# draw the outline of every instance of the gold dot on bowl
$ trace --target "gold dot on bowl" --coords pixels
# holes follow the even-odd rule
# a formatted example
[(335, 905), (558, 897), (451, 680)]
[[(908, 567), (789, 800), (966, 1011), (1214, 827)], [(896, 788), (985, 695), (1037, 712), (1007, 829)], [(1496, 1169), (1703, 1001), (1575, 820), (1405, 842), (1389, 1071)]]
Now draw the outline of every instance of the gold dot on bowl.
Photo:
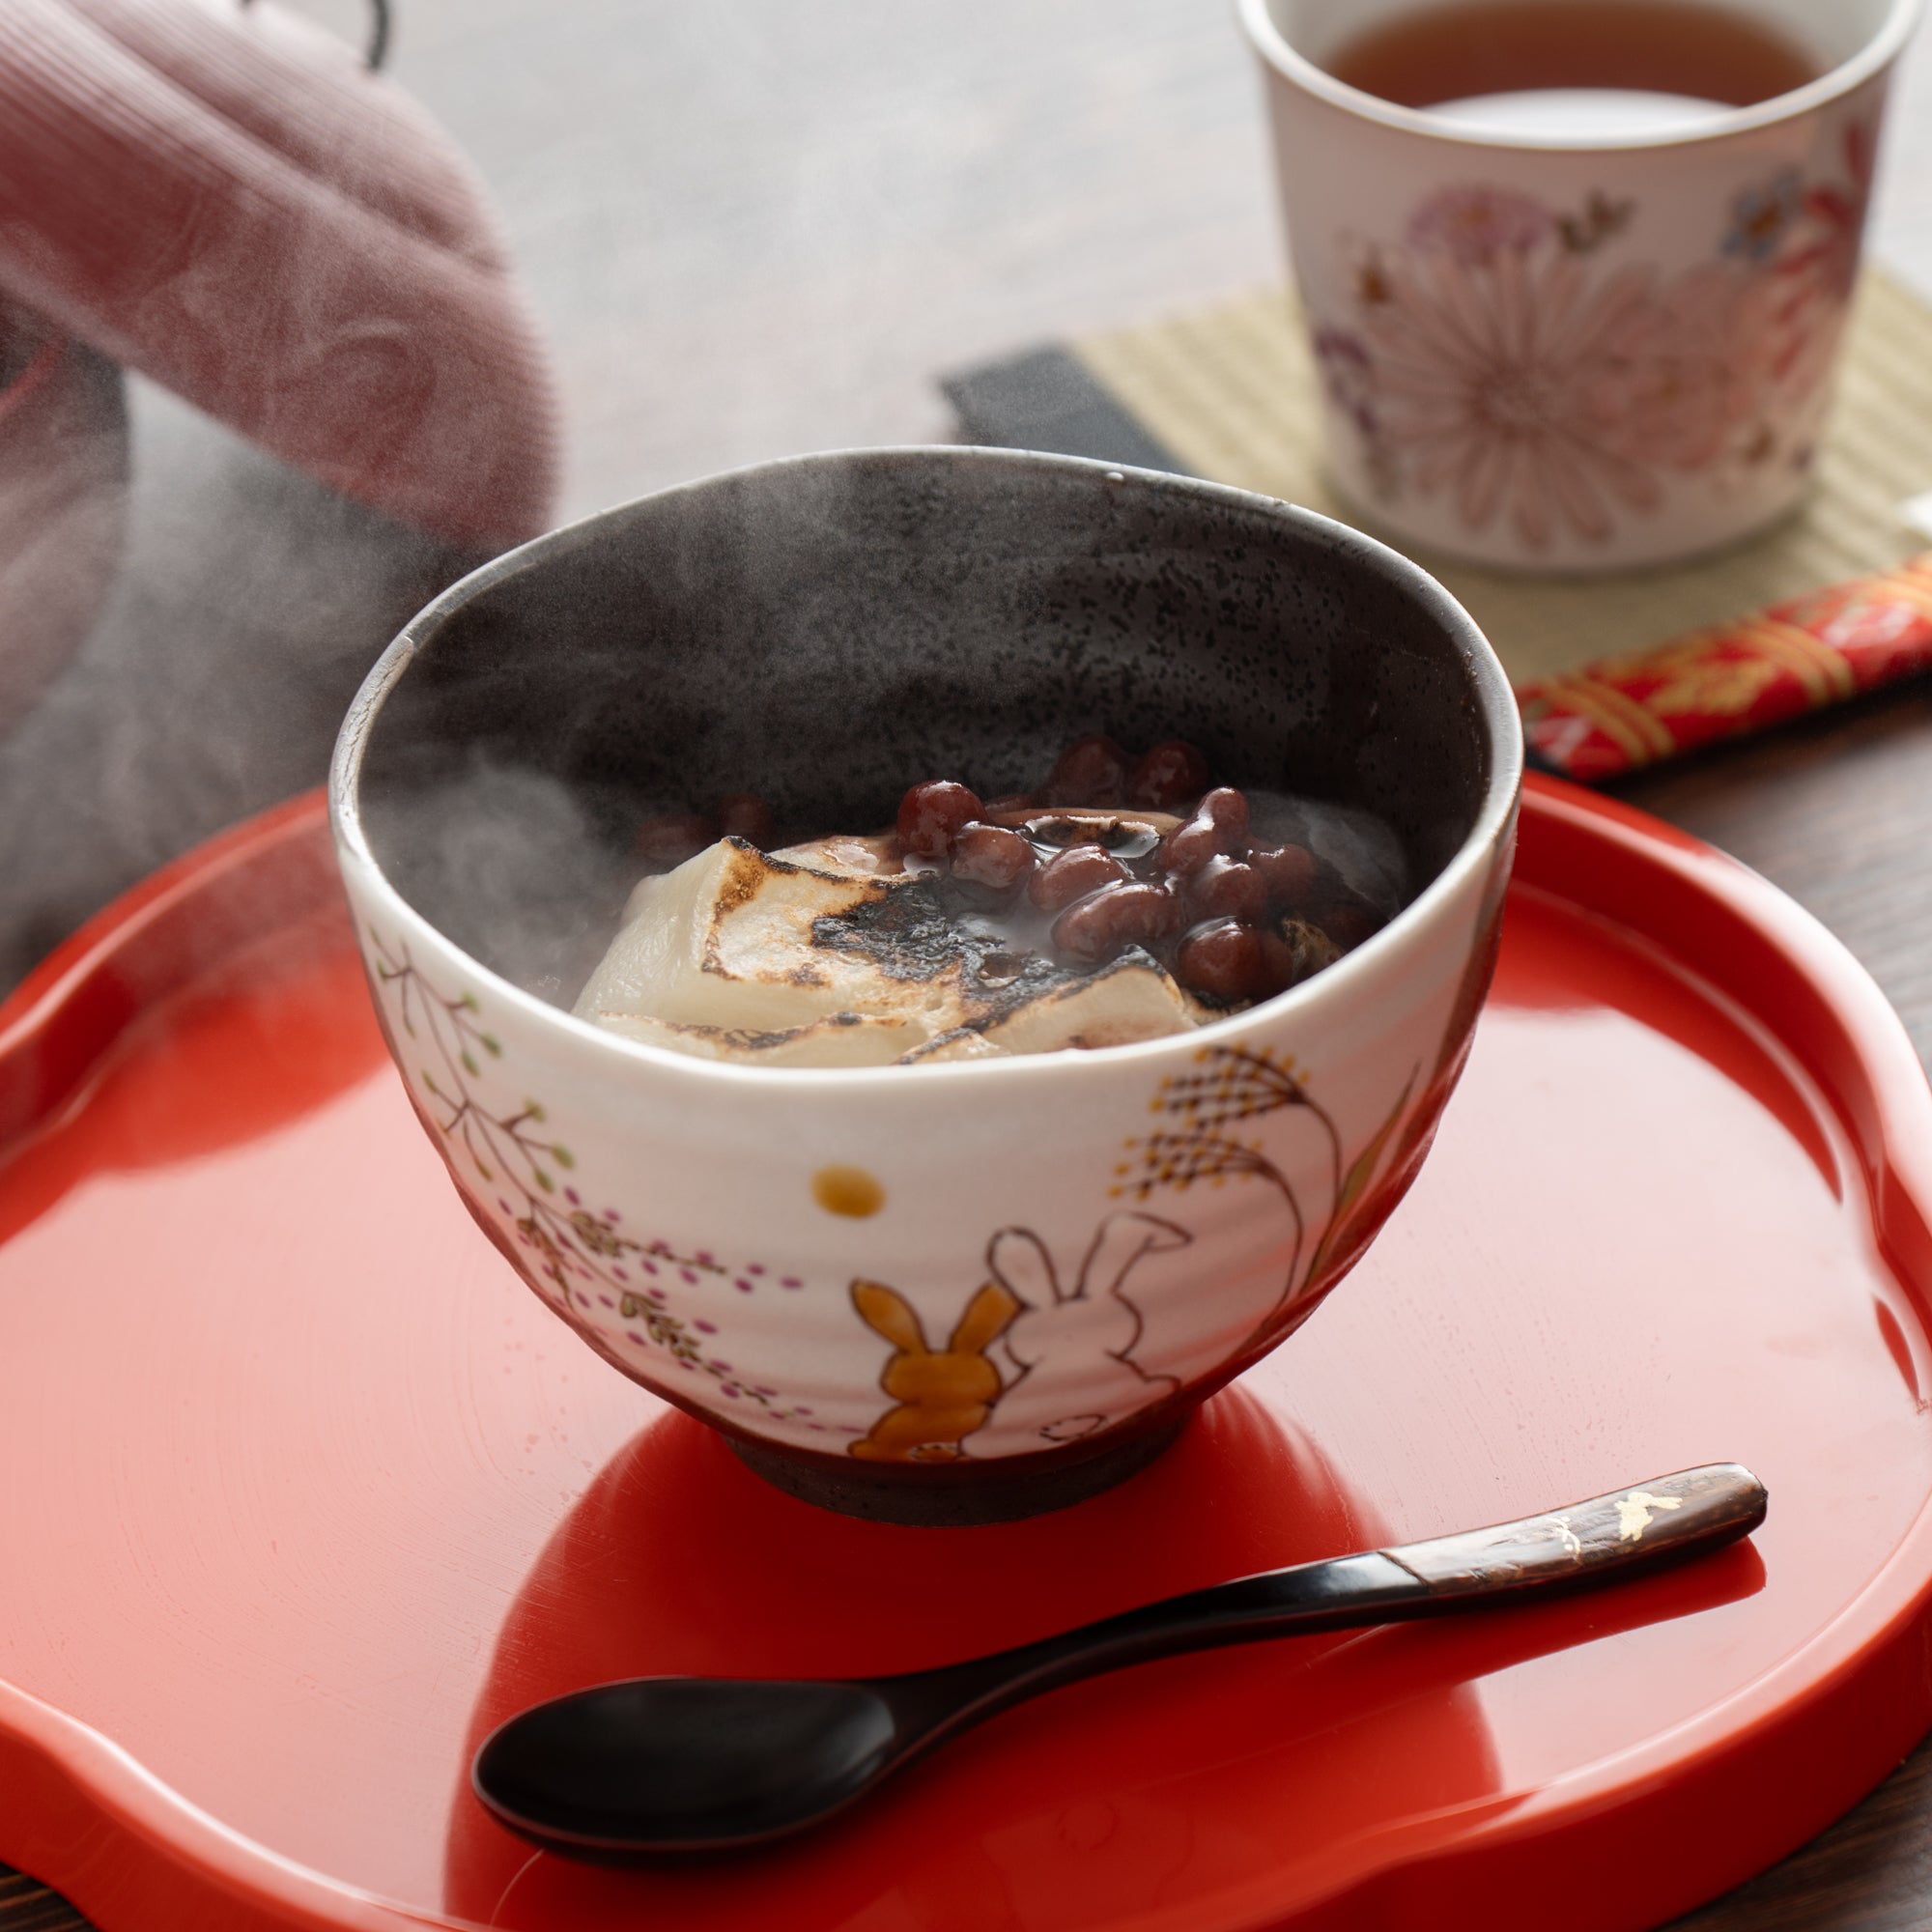
[(885, 1204), (885, 1190), (875, 1177), (863, 1168), (834, 1164), (821, 1169), (812, 1178), (812, 1193), (817, 1204), (828, 1212), (854, 1218), (866, 1218), (877, 1213)]

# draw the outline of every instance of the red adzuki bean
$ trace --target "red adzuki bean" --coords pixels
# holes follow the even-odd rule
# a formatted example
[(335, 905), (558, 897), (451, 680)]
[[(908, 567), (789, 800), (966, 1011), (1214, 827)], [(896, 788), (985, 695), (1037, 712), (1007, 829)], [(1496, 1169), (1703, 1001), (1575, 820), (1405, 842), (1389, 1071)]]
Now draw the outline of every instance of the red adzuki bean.
[(1107, 806), (1121, 803), (1128, 766), (1128, 758), (1117, 742), (1106, 736), (1094, 735), (1075, 741), (1062, 753), (1043, 790), (1047, 804), (1063, 806)]
[(1233, 918), (1258, 926), (1266, 915), (1270, 894), (1262, 872), (1252, 864), (1216, 855), (1187, 883), (1188, 907), (1201, 919)]
[(1193, 877), (1220, 853), (1219, 838), (1215, 827), (1198, 813), (1166, 835), (1157, 852), (1157, 863), (1166, 871), (1183, 878)]
[(1125, 867), (1094, 843), (1066, 847), (1042, 863), (1028, 883), (1028, 897), (1041, 911), (1057, 912), (1107, 885), (1127, 882), (1130, 876)]
[(906, 851), (926, 859), (945, 858), (960, 831), (982, 816), (983, 808), (978, 796), (962, 784), (947, 781), (929, 781), (913, 786), (905, 793), (898, 810), (895, 829)]
[(1261, 948), (1264, 989), (1269, 995), (1284, 991), (1295, 984), (1300, 976), (1298, 956), (1293, 946), (1279, 932), (1265, 930), (1261, 936)]
[(1245, 796), (1236, 788), (1223, 786), (1209, 791), (1201, 800), (1196, 809), (1196, 817), (1204, 819), (1213, 826), (1222, 851), (1233, 855), (1245, 850), (1250, 821), (1249, 808)]
[(1209, 774), (1205, 757), (1193, 745), (1173, 739), (1151, 748), (1135, 762), (1127, 777), (1125, 795), (1130, 804), (1164, 810), (1200, 796), (1207, 786)]
[(1110, 885), (1078, 900), (1061, 914), (1051, 930), (1055, 947), (1069, 957), (1092, 963), (1107, 958), (1131, 945), (1150, 942), (1171, 933), (1177, 923), (1178, 908), (1172, 895), (1159, 886), (1138, 882)]
[(1277, 848), (1256, 848), (1249, 853), (1247, 862), (1258, 870), (1265, 882), (1270, 899), (1283, 908), (1298, 908), (1309, 900), (1315, 887), (1320, 868), (1314, 854), (1305, 847), (1295, 844), (1287, 844)]
[(1033, 846), (1015, 831), (976, 822), (957, 834), (952, 845), (952, 876), (1003, 892), (1017, 884), (1035, 865)]
[(1252, 998), (1260, 992), (1267, 979), (1261, 934), (1233, 920), (1223, 920), (1195, 929), (1182, 942), (1176, 961), (1176, 975), (1184, 986), (1210, 996), (1230, 1000)]
[(774, 839), (776, 831), (774, 815), (769, 806), (760, 798), (748, 794), (730, 794), (719, 801), (716, 816), (724, 835), (740, 837), (762, 848), (768, 848)]
[(1378, 931), (1385, 923), (1368, 902), (1351, 895), (1325, 901), (1314, 916), (1341, 953), (1351, 951)]

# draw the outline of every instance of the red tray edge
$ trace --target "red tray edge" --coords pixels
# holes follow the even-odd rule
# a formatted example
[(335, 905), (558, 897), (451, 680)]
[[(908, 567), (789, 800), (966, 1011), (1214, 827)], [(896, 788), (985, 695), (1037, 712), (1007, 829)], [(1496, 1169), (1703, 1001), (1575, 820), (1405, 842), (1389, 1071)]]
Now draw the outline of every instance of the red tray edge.
[(215, 877), (260, 867), (270, 852), (307, 840), (327, 809), (323, 791), (307, 791), (230, 828), (170, 862), (94, 915), (35, 967), (0, 1004), (0, 1153), (48, 1124), (82, 1094), (113, 1046), (147, 1007), (191, 981), (202, 963), (191, 941), (169, 948), (171, 922), (192, 916), (195, 902)]
[(5, 1855), (102, 1925), (196, 1928), (196, 1932), (395, 1932), (397, 1928), (460, 1924), (368, 1895), (284, 1858), (227, 1827), (177, 1792), (101, 1733), (0, 1679), (0, 1790), (8, 1794), (9, 1826), (31, 1800), (40, 1831), (36, 1846), (5, 1846)]
[[(1838, 1767), (1830, 1791), (1757, 1812), (1674, 1911), (1688, 1910), (1790, 1852), (1874, 1788), (1932, 1725), (1932, 1686), (1921, 1658), (1932, 1625), (1932, 1497), (1928, 1497), (1879, 1576), (1813, 1643), (1863, 1621), (1864, 1640), (1799, 1690), (1784, 1688), (1804, 1652), (1794, 1653), (1707, 1715), (1743, 1712), (1727, 1738), (1686, 1758), (1660, 1740), (1606, 1759), (1498, 1812), (1458, 1847), (1422, 1850), (1337, 1882), (1335, 1907), (1425, 1909), (1438, 1922), (1459, 1896), (1494, 1914), (1509, 1896), (1532, 1902), (1543, 1889), (1523, 1879), (1543, 1862), (1573, 1932), (1633, 1924), (1616, 1881), (1633, 1828), (1683, 1831), (1745, 1758), (1786, 1731)], [(40, 1846), (0, 1845), (0, 1853), (59, 1889), (98, 1922), (225, 1932), (393, 1932), (404, 1925), (469, 1929), (473, 1923), (379, 1899), (283, 1858), (205, 1814), (101, 1734), (0, 1678), (0, 1785), (14, 1801), (0, 1827), (13, 1828), (33, 1800)], [(1857, 957), (1809, 913), (1747, 866), (1637, 810), (1568, 782), (1532, 774), (1526, 781), (1521, 842), (1533, 868), (1569, 838), (1610, 850), (1650, 880), (1662, 873), (1722, 919), (1701, 946), (1661, 940), (1634, 908), (1572, 897), (1582, 908), (1632, 929), (1736, 1002), (1712, 948), (1752, 939), (1789, 968), (1790, 986), (1843, 1034), (1829, 1072), (1799, 1056), (1861, 1150), (1879, 1236), (1932, 1303), (1932, 1088), (1900, 1020)], [(110, 973), (124, 950), (165, 935), (166, 919), (218, 875), (253, 867), (326, 815), (323, 794), (310, 791), (238, 825), (177, 859), (90, 919), (0, 1005), (0, 1094), (10, 1066), (74, 999)], [(1264, 1932), (1283, 1925), (1260, 1895), (1228, 1896), (1229, 1920)], [(1893, 1719), (1848, 1735), (1835, 1706), (1856, 1690)], [(98, 1063), (140, 1011), (104, 1014), (91, 1044)], [(85, 1068), (27, 1128), (50, 1122), (86, 1084)], [(1577, 1870), (1591, 1871), (1590, 1896), (1577, 1896)], [(1510, 1861), (1506, 1887), (1492, 1874), (1499, 1859)], [(1868, 1091), (1841, 1094), (1848, 1072)]]
[(99, 910), (41, 960), (0, 1003), (0, 1058), (16, 1049), (15, 1031), (42, 1017), (44, 1009), (69, 997), (74, 984), (147, 923), (158, 919), (184, 898), (201, 891), (213, 876), (256, 863), (265, 849), (285, 837), (298, 837), (327, 812), (326, 791), (317, 786), (230, 826), (172, 860)]

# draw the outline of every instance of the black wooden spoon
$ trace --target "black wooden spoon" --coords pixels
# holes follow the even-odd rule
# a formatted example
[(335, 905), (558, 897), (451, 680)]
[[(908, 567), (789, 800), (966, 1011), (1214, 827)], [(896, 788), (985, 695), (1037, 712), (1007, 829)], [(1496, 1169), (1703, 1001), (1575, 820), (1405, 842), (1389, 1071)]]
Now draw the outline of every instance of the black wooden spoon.
[(1704, 1465), (1527, 1520), (1403, 1547), (1348, 1555), (1248, 1577), (1157, 1602), (1014, 1649), (927, 1670), (862, 1681), (733, 1680), (660, 1677), (609, 1684), (550, 1700), (506, 1721), (479, 1747), (471, 1771), (477, 1796), (506, 1825), (545, 1846), (583, 1853), (690, 1852), (746, 1846), (793, 1833), (846, 1805), (910, 1758), (989, 1716), (1042, 1691), (1127, 1664), (1206, 1647), (1499, 1605), (1612, 1581), (1737, 1540), (1764, 1520), (1767, 1492), (1743, 1466)]

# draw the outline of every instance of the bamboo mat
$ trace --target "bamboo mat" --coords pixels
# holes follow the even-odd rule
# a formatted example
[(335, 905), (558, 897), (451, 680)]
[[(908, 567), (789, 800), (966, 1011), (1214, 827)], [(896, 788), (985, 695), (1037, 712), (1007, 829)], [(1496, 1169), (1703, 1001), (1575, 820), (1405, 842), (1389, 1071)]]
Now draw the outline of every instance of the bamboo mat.
[[(1932, 489), (1932, 309), (1881, 271), (1869, 270), (1859, 296), (1813, 492), (1802, 511), (1760, 536), (1710, 558), (1635, 574), (1533, 580), (1415, 554), (1466, 606), (1493, 641), (1515, 683), (1531, 683), (1834, 582), (1886, 569), (1928, 546), (1932, 525), (1907, 522), (1906, 505)], [(1292, 500), (1374, 531), (1374, 515), (1335, 493), (1323, 474), (1317, 380), (1293, 300), (1277, 288), (1150, 325), (1088, 336), (1069, 345), (1075, 357), (1132, 421), (1192, 473)]]

